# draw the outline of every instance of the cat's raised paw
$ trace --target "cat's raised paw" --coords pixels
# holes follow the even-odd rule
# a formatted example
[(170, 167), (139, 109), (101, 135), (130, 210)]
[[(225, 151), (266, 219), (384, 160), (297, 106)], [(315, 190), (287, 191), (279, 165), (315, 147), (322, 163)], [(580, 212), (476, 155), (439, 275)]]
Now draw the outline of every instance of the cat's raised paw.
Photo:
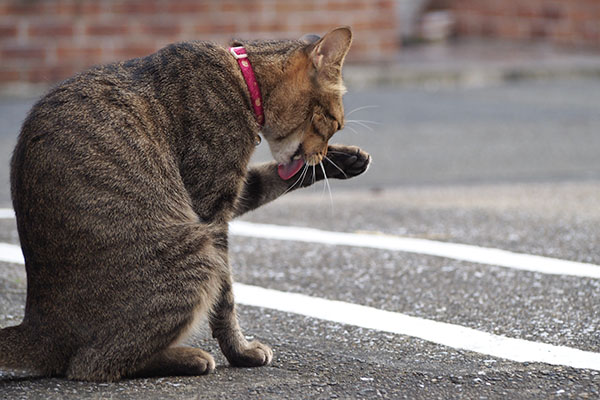
[(328, 148), (327, 157), (322, 161), (328, 178), (347, 179), (361, 174), (365, 172), (370, 164), (371, 160), (371, 156), (366, 152), (356, 146), (330, 145)]
[(271, 348), (257, 341), (253, 341), (248, 344), (244, 350), (228, 358), (231, 365), (237, 367), (258, 367), (267, 365), (271, 363), (273, 355)]

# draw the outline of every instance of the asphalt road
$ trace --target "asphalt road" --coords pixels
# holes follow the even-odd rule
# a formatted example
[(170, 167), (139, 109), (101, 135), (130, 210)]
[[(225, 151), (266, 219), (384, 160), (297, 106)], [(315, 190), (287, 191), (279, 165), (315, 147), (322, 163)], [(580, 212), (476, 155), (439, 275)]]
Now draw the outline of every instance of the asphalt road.
[[(373, 155), (374, 163), (365, 176), (346, 182), (332, 182), (332, 199), (322, 185), (289, 195), (243, 218), (248, 222), (310, 227), (343, 232), (363, 232), (468, 244), (600, 265), (600, 80), (574, 80), (553, 82), (531, 82), (483, 88), (373, 89), (350, 92), (346, 99), (347, 112), (359, 106), (379, 105), (353, 113), (349, 118), (376, 121), (372, 132), (359, 124), (337, 135), (336, 141), (361, 145)], [(202, 377), (129, 380), (113, 384), (95, 384), (29, 377), (14, 373), (0, 372), (0, 398), (227, 398), (232, 399), (263, 398), (442, 398), (600, 398), (600, 370), (570, 367), (568, 358), (554, 365), (536, 362), (518, 362), (402, 335), (283, 312), (275, 309), (239, 305), (240, 319), (246, 333), (272, 346), (275, 354), (272, 366), (255, 369), (230, 369), (207, 331), (199, 333), (190, 342), (212, 352), (218, 364), (214, 374)], [(231, 236), (231, 257), (237, 283), (350, 303), (469, 328), (494, 335), (583, 350), (600, 357), (600, 279), (563, 274), (553, 275), (421, 254), (378, 249)], [(9, 206), (7, 162), (19, 125), (31, 101), (0, 100), (0, 180), (0, 205)], [(17, 324), (24, 313), (25, 276), (22, 265), (0, 262), (0, 326)], [(18, 244), (13, 219), (0, 219), (0, 242)], [(269, 158), (264, 143), (257, 152), (256, 160)]]

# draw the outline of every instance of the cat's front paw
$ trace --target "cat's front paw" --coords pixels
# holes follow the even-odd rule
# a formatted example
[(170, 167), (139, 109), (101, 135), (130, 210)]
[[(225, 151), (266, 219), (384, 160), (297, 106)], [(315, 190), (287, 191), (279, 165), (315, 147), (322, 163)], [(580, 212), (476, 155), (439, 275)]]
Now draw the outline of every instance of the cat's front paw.
[(271, 363), (273, 355), (271, 348), (257, 341), (252, 341), (242, 350), (233, 355), (227, 357), (231, 365), (237, 367), (258, 367), (267, 365)]
[(366, 152), (356, 146), (330, 145), (328, 148), (327, 157), (322, 160), (328, 178), (347, 179), (361, 174), (365, 172), (370, 164), (371, 160), (371, 156)]

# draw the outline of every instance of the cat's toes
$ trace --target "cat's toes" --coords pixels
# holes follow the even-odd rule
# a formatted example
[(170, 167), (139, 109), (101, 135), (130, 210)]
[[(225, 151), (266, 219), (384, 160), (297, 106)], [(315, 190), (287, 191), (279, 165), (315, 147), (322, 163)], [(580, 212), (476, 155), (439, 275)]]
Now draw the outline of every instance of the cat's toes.
[(273, 355), (271, 348), (257, 341), (251, 341), (244, 350), (234, 356), (229, 358), (229, 361), (232, 366), (239, 367), (258, 367), (267, 365), (271, 363)]
[(213, 358), (211, 356), (207, 357), (201, 354), (191, 355), (186, 359), (182, 360), (181, 370), (182, 368), (182, 375), (201, 375), (208, 374), (214, 371), (215, 367), (215, 363)]
[(371, 160), (371, 156), (366, 152), (355, 146), (347, 146), (333, 145), (328, 147), (327, 159), (323, 162), (327, 164), (326, 169), (328, 177), (340, 179), (347, 179), (361, 174), (367, 170)]
[(215, 370), (215, 362), (212, 356), (208, 353), (200, 349), (196, 348), (181, 346), (183, 347), (174, 347), (168, 348), (156, 355), (141, 368), (132, 374), (131, 377), (177, 376), (194, 376), (207, 374)]

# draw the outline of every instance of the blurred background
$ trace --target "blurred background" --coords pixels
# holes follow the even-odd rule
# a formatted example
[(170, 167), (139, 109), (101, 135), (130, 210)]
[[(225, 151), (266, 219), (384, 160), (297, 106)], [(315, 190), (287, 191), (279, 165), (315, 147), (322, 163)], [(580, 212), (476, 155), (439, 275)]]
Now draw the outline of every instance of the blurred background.
[[(296, 38), (306, 33), (322, 34), (339, 25), (351, 25), (356, 36), (343, 73), (350, 90), (345, 98), (346, 110), (355, 121), (335, 137), (336, 141), (361, 145), (373, 154), (375, 160), (369, 174), (342, 185), (379, 191), (391, 186), (520, 182), (588, 181), (600, 178), (600, 2), (594, 0), (181, 0), (0, 0), (0, 96), (1, 184), (7, 189), (8, 160), (21, 123), (32, 102), (53, 84), (89, 66), (146, 55), (173, 41), (208, 40), (225, 44), (232, 38)], [(265, 143), (256, 152), (257, 161), (271, 158)], [(1, 191), (0, 202), (9, 203), (8, 190)]]

